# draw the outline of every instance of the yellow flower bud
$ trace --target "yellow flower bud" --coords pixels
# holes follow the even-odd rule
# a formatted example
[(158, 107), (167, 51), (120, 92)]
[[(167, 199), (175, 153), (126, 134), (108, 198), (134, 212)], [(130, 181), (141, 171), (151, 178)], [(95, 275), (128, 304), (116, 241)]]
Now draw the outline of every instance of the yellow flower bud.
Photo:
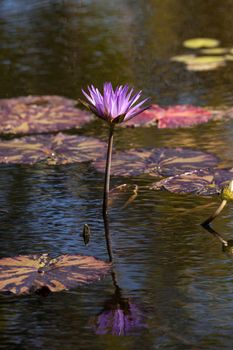
[(233, 201), (233, 180), (231, 180), (227, 186), (223, 188), (222, 192), (221, 193), (221, 197), (223, 200), (232, 201)]

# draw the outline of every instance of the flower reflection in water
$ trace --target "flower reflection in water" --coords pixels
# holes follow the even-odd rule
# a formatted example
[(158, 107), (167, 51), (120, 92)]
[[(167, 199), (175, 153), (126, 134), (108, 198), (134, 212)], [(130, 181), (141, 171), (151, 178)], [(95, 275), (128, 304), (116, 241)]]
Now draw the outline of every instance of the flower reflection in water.
[(138, 331), (146, 328), (146, 324), (144, 322), (144, 317), (142, 311), (133, 303), (127, 298), (122, 297), (120, 288), (116, 287), (115, 293), (112, 298), (105, 303), (103, 311), (96, 317), (95, 326), (95, 330), (96, 334), (102, 335), (107, 334), (111, 334), (116, 336), (120, 336), (135, 335)]

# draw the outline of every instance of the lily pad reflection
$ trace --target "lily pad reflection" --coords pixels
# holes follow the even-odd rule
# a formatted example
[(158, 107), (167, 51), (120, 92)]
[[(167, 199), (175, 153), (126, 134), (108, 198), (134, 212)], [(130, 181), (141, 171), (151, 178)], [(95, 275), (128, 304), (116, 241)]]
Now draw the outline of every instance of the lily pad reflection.
[(93, 116), (75, 107), (76, 101), (62, 97), (56, 96), (30, 96), (26, 97), (22, 97), (0, 100), (0, 134), (28, 134), (39, 133), (54, 132), (74, 128), (79, 128), (93, 120)]
[(93, 160), (97, 158), (99, 154), (105, 152), (106, 148), (106, 144), (98, 139), (90, 137), (71, 135), (67, 135), (60, 133), (55, 136), (49, 135), (41, 135), (24, 137), (19, 139), (15, 139), (8, 141), (0, 141), (0, 163), (11, 164), (33, 164), (39, 162), (44, 162), (51, 165), (62, 164), (67, 164), (77, 162), (83, 162)]

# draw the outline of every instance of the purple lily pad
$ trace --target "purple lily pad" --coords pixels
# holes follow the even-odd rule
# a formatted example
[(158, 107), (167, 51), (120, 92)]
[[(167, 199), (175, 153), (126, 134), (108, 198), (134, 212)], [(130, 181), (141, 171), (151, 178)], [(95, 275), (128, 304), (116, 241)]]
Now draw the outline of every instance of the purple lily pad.
[(156, 182), (152, 184), (149, 188), (153, 190), (166, 190), (173, 193), (186, 194), (195, 194), (203, 196), (215, 195), (220, 193), (222, 187), (228, 183), (229, 181), (233, 179), (233, 169), (201, 169), (188, 172), (178, 175), (169, 177)]
[(28, 134), (54, 132), (74, 128), (80, 128), (93, 120), (93, 116), (90, 114), (75, 107), (76, 101), (62, 97), (56, 96), (29, 96), (27, 97), (22, 97), (0, 100), (0, 134)]
[(98, 280), (110, 271), (111, 264), (97, 259), (91, 256), (71, 255), (62, 255), (52, 260), (47, 254), (36, 255), (24, 255), (13, 257), (9, 257), (0, 259), (0, 292), (9, 292), (18, 295), (23, 294), (27, 294), (45, 289), (51, 292), (57, 292), (77, 287), (77, 286), (87, 284)]
[(71, 135), (67, 135), (60, 133), (55, 136), (51, 135), (42, 135), (28, 136), (21, 138), (8, 141), (0, 141), (0, 163), (11, 164), (33, 164), (42, 161), (50, 165), (57, 164), (67, 164), (77, 162), (82, 162), (94, 160), (102, 153), (106, 151), (106, 144), (96, 138), (90, 137)]
[(157, 125), (158, 128), (168, 128), (189, 127), (196, 124), (205, 123), (213, 118), (213, 112), (204, 108), (190, 105), (182, 105), (170, 106), (166, 108), (163, 108), (157, 105), (153, 105), (147, 110), (146, 110), (134, 118), (122, 124), (122, 126), (131, 127), (145, 127), (153, 125)]
[[(116, 176), (136, 176), (144, 174), (158, 177), (175, 175), (180, 174), (186, 171), (190, 171), (196, 169), (200, 169), (204, 167), (213, 167), (218, 163), (218, 159), (213, 155), (199, 151), (183, 148), (155, 148), (153, 149), (134, 149), (122, 152), (115, 152), (113, 155), (111, 173)], [(97, 159), (94, 163), (96, 170), (101, 172), (105, 172), (105, 158), (103, 157)]]

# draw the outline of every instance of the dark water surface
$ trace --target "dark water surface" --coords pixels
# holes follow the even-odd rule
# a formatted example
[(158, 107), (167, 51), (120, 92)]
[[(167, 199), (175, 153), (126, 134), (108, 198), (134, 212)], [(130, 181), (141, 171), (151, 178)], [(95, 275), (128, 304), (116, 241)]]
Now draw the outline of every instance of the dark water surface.
[[(118, 350), (137, 349), (233, 349), (233, 260), (222, 252), (221, 243), (199, 226), (200, 222), (210, 214), (218, 204), (218, 198), (202, 198), (141, 190), (133, 204), (122, 210), (123, 199), (115, 202), (110, 212), (112, 241), (116, 262), (117, 279), (124, 295), (131, 298), (146, 314), (147, 329), (143, 330), (139, 336), (121, 337), (95, 335), (93, 320), (114, 292), (111, 276), (95, 284), (68, 292), (58, 293), (45, 298), (36, 295), (19, 297), (0, 296), (0, 349), (47, 349), (51, 350), (102, 349)], [(181, 64), (171, 62), (170, 57), (184, 52), (181, 41), (193, 37), (211, 37), (219, 39), (223, 47), (233, 47), (233, 2), (229, 0), (184, 1), (180, 0), (127, 0), (65, 1), (0, 0), (0, 98), (32, 94), (56, 94), (74, 98), (80, 96), (80, 89), (91, 82), (99, 86), (108, 79), (114, 83), (129, 83), (143, 91), (152, 98), (152, 102), (164, 105), (191, 103), (196, 105), (231, 106), (233, 102), (233, 63), (229, 61), (224, 68), (208, 72), (187, 72)], [(68, 166), (1, 166), (0, 179), (0, 207), (9, 211), (1, 214), (1, 232), (0, 237), (1, 257), (38, 252), (49, 252), (53, 254), (74, 253), (93, 255), (103, 259), (107, 258), (104, 240), (101, 206), (103, 175), (95, 172), (90, 164), (75, 164)], [(121, 149), (139, 146), (159, 147), (164, 146), (186, 146), (213, 152), (222, 158), (222, 166), (233, 167), (232, 122), (222, 123), (212, 123), (189, 129), (169, 130), (145, 129), (117, 129), (114, 146)], [(231, 204), (215, 222), (214, 227), (228, 239), (232, 238), (233, 221)], [(151, 180), (143, 177), (126, 179), (112, 178), (112, 186), (125, 182), (135, 184), (145, 185)], [(84, 133), (106, 138), (107, 130), (100, 121)], [(80, 234), (84, 223), (88, 223), (92, 231), (91, 242), (85, 247)]]

